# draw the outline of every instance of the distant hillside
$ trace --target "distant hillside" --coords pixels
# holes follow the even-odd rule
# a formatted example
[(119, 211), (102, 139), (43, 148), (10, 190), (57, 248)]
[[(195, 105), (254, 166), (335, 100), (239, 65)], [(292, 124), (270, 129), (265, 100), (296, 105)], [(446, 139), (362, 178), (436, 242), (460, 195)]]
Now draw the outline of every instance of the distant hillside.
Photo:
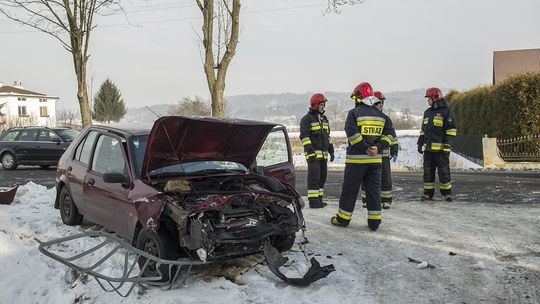
[[(265, 119), (263, 117), (293, 115), (300, 116), (306, 112), (311, 93), (296, 94), (290, 93), (284, 93), (280, 94), (241, 95), (225, 97), (233, 111), (233, 116), (242, 118)], [(390, 92), (384, 94), (387, 98), (386, 103), (386, 107), (397, 111), (402, 109), (409, 108), (413, 114), (421, 115), (427, 107), (426, 101), (424, 97), (425, 89), (415, 89), (417, 90)], [(328, 106), (332, 104), (336, 104), (346, 109), (352, 106), (352, 102), (350, 98), (350, 93), (338, 92), (324, 92), (329, 101)]]
[[(259, 94), (230, 96), (225, 98), (232, 110), (232, 117), (260, 120), (270, 117), (288, 117), (295, 116), (294, 120), (297, 120), (305, 114), (308, 107), (308, 103), (312, 93), (304, 93), (300, 94), (290, 93), (282, 93), (280, 94)], [(424, 97), (425, 89), (417, 89), (409, 91), (398, 91), (385, 93), (387, 99), (385, 104), (387, 108), (397, 111), (408, 108), (413, 115), (421, 115), (427, 107), (426, 101)], [(118, 125), (123, 127), (132, 128), (150, 128), (157, 117), (150, 111), (146, 107), (140, 108), (129, 108), (125, 116)], [(352, 107), (352, 101), (350, 98), (350, 93), (340, 92), (324, 92), (325, 96), (329, 99), (328, 106), (335, 104), (344, 109)], [(160, 116), (166, 115), (168, 108), (171, 104), (157, 104), (149, 107)], [(446, 92), (449, 90), (442, 90)]]

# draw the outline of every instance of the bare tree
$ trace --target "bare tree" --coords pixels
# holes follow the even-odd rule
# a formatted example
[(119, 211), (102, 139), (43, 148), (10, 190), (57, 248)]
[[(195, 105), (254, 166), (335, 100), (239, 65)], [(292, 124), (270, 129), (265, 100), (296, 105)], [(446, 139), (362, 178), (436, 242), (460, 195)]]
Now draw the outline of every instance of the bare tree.
[(96, 26), (93, 22), (95, 14), (111, 12), (115, 9), (120, 9), (119, 0), (0, 0), (0, 12), (10, 19), (43, 32), (57, 39), (66, 50), (71, 53), (78, 87), (77, 92), (83, 126), (91, 124), (91, 114), (87, 89), (87, 63), (89, 56), (88, 51), (90, 34)]
[(354, 5), (363, 3), (366, 0), (328, 0), (327, 14), (332, 12), (336, 13), (340, 13), (341, 11), (341, 7), (347, 5)]
[(394, 128), (398, 130), (407, 129), (412, 129), (418, 126), (419, 122), (417, 118), (413, 115), (410, 109), (408, 108), (401, 109), (401, 111), (397, 112), (391, 109), (385, 109), (385, 113), (391, 118)]
[(342, 130), (344, 127), (344, 123), (346, 119), (346, 113), (348, 112), (343, 110), (340, 105), (334, 104), (329, 106), (326, 109), (326, 113), (325, 113), (329, 119), (331, 124), (332, 130)]
[(39, 121), (37, 116), (33, 115), (29, 115), (25, 116), (8, 116), (4, 119), (2, 124), (0, 126), (0, 131), (2, 131), (11, 128), (20, 127), (33, 126), (37, 126)]
[(174, 115), (197, 116), (210, 116), (211, 110), (208, 104), (198, 96), (193, 97), (195, 98), (185, 97), (181, 100), (179, 100), (177, 104), (169, 106), (168, 115)]
[(235, 54), (239, 36), (239, 32), (240, 0), (195, 0), (203, 15), (202, 36), (202, 45), (204, 49), (204, 69), (212, 101), (211, 102), (212, 116), (224, 117), (224, 95), (226, 74), (230, 64)]

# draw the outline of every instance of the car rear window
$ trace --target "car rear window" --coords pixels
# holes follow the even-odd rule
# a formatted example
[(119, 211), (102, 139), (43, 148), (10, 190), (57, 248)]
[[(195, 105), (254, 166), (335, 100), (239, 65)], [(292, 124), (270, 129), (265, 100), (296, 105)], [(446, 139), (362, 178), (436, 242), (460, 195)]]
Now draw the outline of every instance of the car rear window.
[(58, 129), (56, 130), (55, 130), (65, 142), (73, 142), (74, 139), (78, 136), (80, 132), (76, 130), (72, 129)]
[(77, 148), (74, 157), (74, 159), (80, 161), (80, 162), (85, 164), (89, 164), (89, 163), (91, 152), (97, 133), (96, 131), (90, 131), (83, 141), (81, 141), (81, 142)]
[(19, 134), (20, 130), (14, 130), (12, 131), (8, 131), (2, 136), (0, 140), (5, 141), (14, 141), (18, 134)]

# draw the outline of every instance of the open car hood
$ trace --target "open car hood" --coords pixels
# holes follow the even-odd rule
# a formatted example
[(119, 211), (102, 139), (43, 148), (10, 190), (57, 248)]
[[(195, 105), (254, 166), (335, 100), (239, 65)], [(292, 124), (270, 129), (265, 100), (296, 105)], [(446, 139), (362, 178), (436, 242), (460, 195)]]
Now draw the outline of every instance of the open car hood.
[(230, 161), (240, 163), (249, 168), (254, 161), (267, 136), (276, 125), (271, 123), (246, 120), (202, 117), (166, 116), (156, 120), (149, 135), (141, 173), (145, 177), (150, 172), (157, 169), (181, 163), (197, 161)]

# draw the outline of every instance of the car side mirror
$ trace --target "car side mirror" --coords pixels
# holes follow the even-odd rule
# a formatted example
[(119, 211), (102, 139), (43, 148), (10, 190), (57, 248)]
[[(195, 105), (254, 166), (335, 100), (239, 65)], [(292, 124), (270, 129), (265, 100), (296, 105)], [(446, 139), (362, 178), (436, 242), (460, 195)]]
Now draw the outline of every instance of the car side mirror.
[(256, 174), (260, 175), (264, 175), (264, 167), (262, 166), (256, 166), (253, 172)]
[(56, 143), (59, 144), (62, 142), (59, 138), (55, 137), (56, 138), (52, 138), (51, 141)]
[(124, 175), (120, 173), (104, 173), (103, 176), (103, 181), (106, 183), (126, 183), (128, 180), (128, 178)]

